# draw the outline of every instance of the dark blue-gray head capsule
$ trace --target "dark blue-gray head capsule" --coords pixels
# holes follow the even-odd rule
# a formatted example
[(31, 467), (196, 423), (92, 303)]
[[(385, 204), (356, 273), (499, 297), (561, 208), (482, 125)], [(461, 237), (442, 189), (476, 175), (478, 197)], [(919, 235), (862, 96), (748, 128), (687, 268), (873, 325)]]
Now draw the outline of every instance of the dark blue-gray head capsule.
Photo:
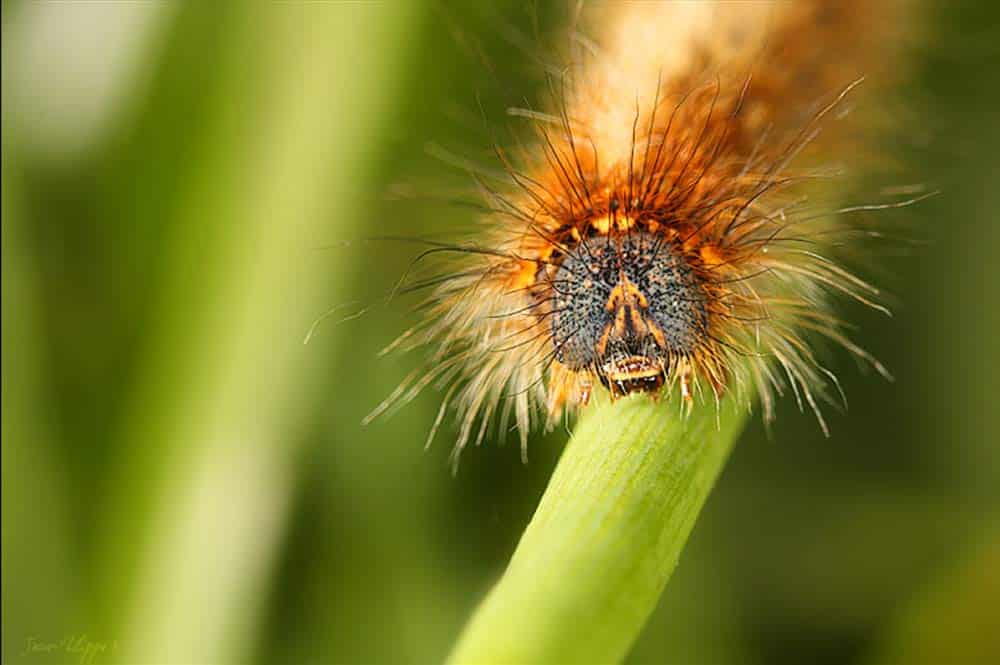
[(573, 371), (590, 369), (615, 396), (637, 391), (656, 391), (662, 386), (677, 358), (692, 355), (704, 340), (707, 330), (706, 296), (699, 279), (672, 242), (645, 232), (636, 232), (616, 236), (596, 236), (582, 240), (564, 258), (553, 278), (553, 299), (551, 329), (556, 359)]

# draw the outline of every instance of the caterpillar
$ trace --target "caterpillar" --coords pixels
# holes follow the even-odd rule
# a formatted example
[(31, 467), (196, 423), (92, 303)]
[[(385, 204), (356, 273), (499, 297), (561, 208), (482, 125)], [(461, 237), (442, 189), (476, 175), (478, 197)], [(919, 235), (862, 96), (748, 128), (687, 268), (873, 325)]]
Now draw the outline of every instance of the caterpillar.
[(587, 406), (596, 390), (615, 398), (641, 392), (653, 398), (679, 391), (684, 414), (701, 403), (718, 403), (726, 396), (760, 406), (765, 422), (774, 419), (776, 397), (789, 392), (814, 412), (824, 433), (828, 431), (819, 403), (841, 394), (836, 376), (819, 361), (814, 347), (823, 339), (840, 346), (887, 377), (886, 368), (847, 335), (830, 303), (837, 293), (883, 311), (878, 289), (838, 262), (828, 250), (857, 231), (843, 218), (857, 209), (816, 204), (816, 191), (829, 185), (838, 145), (847, 145), (848, 104), (867, 76), (891, 73), (897, 50), (891, 4), (809, 0), (798, 2), (653, 2), (584, 6), (571, 37), (566, 66), (550, 77), (545, 106), (512, 110), (530, 124), (532, 137), (517, 149), (495, 148), (504, 176), (491, 180), (474, 176), (488, 209), (476, 234), (455, 243), (432, 243), (419, 259), (439, 259), (434, 277), (411, 286), (434, 289), (423, 304), (423, 320), (402, 334), (386, 351), (426, 349), (427, 363), (405, 379), (368, 419), (432, 386), (443, 393), (428, 444), (448, 411), (457, 414), (458, 430), (454, 459), (469, 442), (481, 443), (492, 422), (502, 432), (516, 426), (524, 455), (532, 427), (550, 427)]

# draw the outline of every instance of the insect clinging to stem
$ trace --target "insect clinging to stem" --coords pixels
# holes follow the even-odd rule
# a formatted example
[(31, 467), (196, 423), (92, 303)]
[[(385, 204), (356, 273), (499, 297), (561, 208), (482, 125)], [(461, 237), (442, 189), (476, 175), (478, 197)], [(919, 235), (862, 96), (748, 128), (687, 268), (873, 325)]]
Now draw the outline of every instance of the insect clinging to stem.
[(531, 124), (533, 138), (516, 150), (495, 149), (504, 176), (495, 180), (472, 174), (486, 202), (485, 229), (457, 244), (432, 243), (421, 259), (439, 259), (436, 277), (410, 286), (433, 289), (423, 306), (427, 315), (389, 348), (427, 349), (429, 360), (374, 411), (370, 418), (432, 386), (442, 390), (442, 403), (428, 442), (449, 409), (458, 413), (456, 456), (467, 443), (482, 441), (492, 421), (503, 431), (513, 422), (525, 449), (528, 432), (538, 422), (548, 427), (588, 404), (595, 391), (606, 390), (613, 399), (633, 393), (680, 393), (685, 410), (728, 397), (760, 403), (765, 420), (773, 419), (775, 398), (788, 390), (826, 426), (818, 403), (841, 392), (836, 377), (816, 358), (815, 341), (826, 338), (887, 376), (884, 366), (845, 335), (845, 325), (831, 309), (831, 295), (840, 294), (883, 311), (878, 289), (840, 264), (829, 251), (836, 240), (856, 232), (846, 218), (859, 208), (816, 205), (815, 198), (837, 171), (828, 166), (855, 114), (844, 114), (867, 74), (888, 72), (897, 46), (892, 36), (892, 4), (810, 0), (802, 2), (713, 2), (613, 3), (584, 8), (566, 67), (551, 76), (546, 106), (511, 110)]

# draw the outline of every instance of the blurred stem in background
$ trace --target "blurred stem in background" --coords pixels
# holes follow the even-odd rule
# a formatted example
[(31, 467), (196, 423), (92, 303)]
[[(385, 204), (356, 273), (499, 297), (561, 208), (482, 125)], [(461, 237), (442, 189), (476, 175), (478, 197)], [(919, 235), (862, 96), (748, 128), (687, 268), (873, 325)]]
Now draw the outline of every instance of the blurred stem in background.
[(308, 405), (301, 400), (322, 367), (308, 359), (301, 341), (313, 318), (343, 295), (329, 279), (353, 260), (349, 252), (315, 252), (322, 231), (352, 234), (363, 216), (359, 194), (368, 176), (367, 151), (398, 68), (388, 60), (403, 51), (367, 48), (368, 39), (390, 44), (404, 38), (414, 8), (406, 3), (359, 3), (346, 7), (321, 3), (238, 3), (221, 14), (228, 28), (217, 33), (224, 40), (218, 60), (203, 65), (221, 70), (219, 89), (204, 91), (214, 98), (203, 117), (189, 117), (190, 125), (207, 125), (182, 177), (176, 214), (162, 250), (173, 269), (151, 311), (150, 336), (118, 442), (98, 557), (104, 635), (121, 636), (120, 662), (247, 662), (255, 645), (253, 635), (276, 545), (283, 532), (292, 479), (294, 429)]
[(1000, 641), (996, 637), (997, 603), (1000, 598), (1000, 534), (995, 530), (995, 522), (982, 532), (986, 540), (965, 548), (954, 566), (934, 580), (911, 602), (907, 604), (884, 638), (871, 662), (880, 664), (935, 665), (942, 663), (1000, 663)]
[[(58, 635), (69, 629), (77, 615), (81, 591), (71, 563), (65, 469), (58, 462), (58, 454), (43, 406), (47, 400), (44, 370), (39, 351), (39, 313), (37, 309), (37, 267), (25, 247), (19, 196), (5, 157), (2, 175), (2, 305), (3, 309), (2, 434), (2, 552), (4, 661), (10, 662), (6, 656), (23, 649), (28, 635), (37, 634), (39, 625)], [(3, 141), (6, 156), (8, 135), (5, 130)], [(9, 599), (20, 601), (13, 608)]]

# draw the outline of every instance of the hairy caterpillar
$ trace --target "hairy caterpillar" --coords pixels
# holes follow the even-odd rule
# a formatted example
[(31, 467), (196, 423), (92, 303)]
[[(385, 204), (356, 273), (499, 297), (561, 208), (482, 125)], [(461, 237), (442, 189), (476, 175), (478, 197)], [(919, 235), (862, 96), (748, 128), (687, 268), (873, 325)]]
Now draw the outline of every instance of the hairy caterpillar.
[(409, 376), (369, 419), (433, 386), (444, 393), (428, 442), (450, 408), (460, 422), (455, 456), (471, 441), (480, 442), (493, 422), (503, 431), (512, 423), (519, 429), (523, 452), (533, 425), (551, 426), (588, 403), (594, 390), (607, 390), (613, 398), (635, 392), (679, 391), (689, 411), (695, 402), (716, 402), (728, 393), (749, 403), (759, 399), (765, 420), (773, 419), (775, 398), (790, 389), (801, 406), (808, 405), (827, 431), (818, 403), (840, 392), (836, 377), (819, 362), (812, 348), (820, 337), (839, 345), (887, 376), (881, 364), (846, 336), (843, 323), (831, 312), (830, 297), (838, 292), (879, 310), (878, 290), (828, 256), (828, 247), (855, 232), (842, 218), (857, 209), (814, 204), (815, 181), (829, 180), (828, 162), (841, 140), (831, 126), (865, 75), (889, 70), (896, 48), (890, 4), (809, 0), (801, 2), (679, 2), (606, 4), (585, 8), (566, 68), (552, 77), (547, 108), (515, 110), (533, 124), (534, 139), (517, 151), (495, 150), (506, 175), (499, 181), (477, 180), (489, 207), (483, 230), (461, 243), (433, 245), (421, 258), (443, 257), (437, 276), (411, 286), (432, 288), (423, 322), (406, 331), (388, 349), (429, 349), (428, 365)]

